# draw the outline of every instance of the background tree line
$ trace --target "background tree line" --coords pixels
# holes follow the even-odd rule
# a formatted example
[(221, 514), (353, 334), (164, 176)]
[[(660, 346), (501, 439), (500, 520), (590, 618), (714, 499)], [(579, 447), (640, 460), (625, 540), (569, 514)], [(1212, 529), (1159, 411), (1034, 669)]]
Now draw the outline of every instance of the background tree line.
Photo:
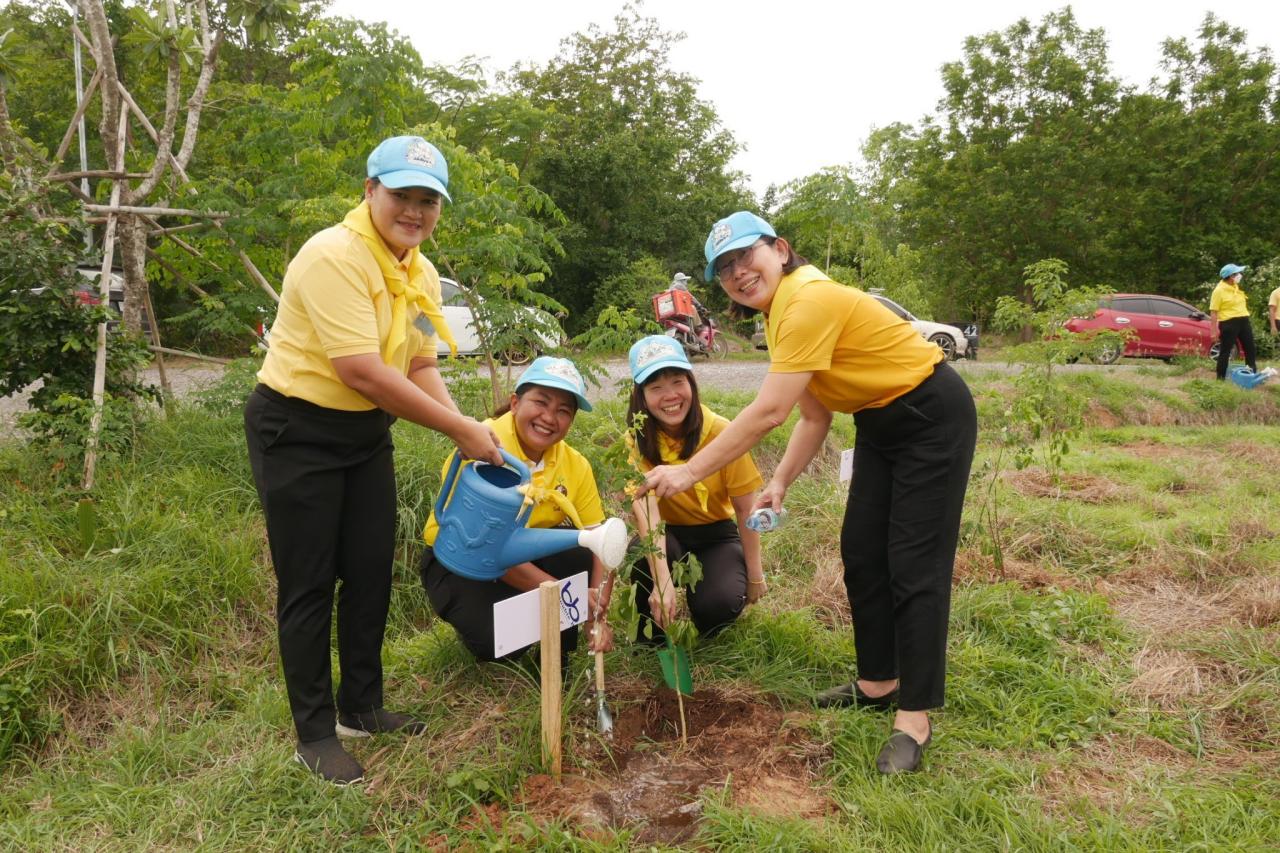
[[(387, 27), (328, 15), (323, 2), (244, 1), (214, 12), (222, 44), (185, 185), (170, 177), (157, 191), (164, 200), (234, 213), (224, 232), (192, 231), (182, 236), (193, 252), (153, 235), (147, 272), (167, 338), (201, 350), (242, 350), (246, 327), (272, 306), (235, 260), (241, 247), (275, 283), (303, 240), (339, 218), (358, 198), (365, 155), (384, 137), (416, 127), (443, 145), (454, 169), (454, 198), (428, 253), (474, 289), (561, 311), (569, 333), (587, 329), (608, 306), (648, 313), (647, 299), (679, 269), (696, 274), (708, 223), (739, 207), (759, 208), (813, 260), (848, 282), (883, 288), (912, 308), (941, 319), (989, 319), (999, 296), (1025, 297), (1022, 270), (1043, 257), (1065, 260), (1073, 283), (1165, 293), (1204, 303), (1204, 285), (1226, 259), (1257, 266), (1280, 254), (1279, 87), (1270, 49), (1250, 46), (1245, 33), (1208, 14), (1195, 37), (1165, 40), (1160, 67), (1145, 87), (1123, 85), (1111, 71), (1104, 31), (1082, 29), (1069, 9), (963, 40), (959, 58), (942, 69), (945, 94), (931, 117), (879, 129), (864, 143), (861, 167), (834, 166), (754, 197), (730, 163), (739, 144), (697, 92), (697, 80), (671, 66), (668, 47), (680, 37), (625, 5), (611, 26), (568, 35), (550, 62), (513, 67), (491, 79), (479, 64), (431, 65)], [(15, 153), (25, 147), (50, 155), (75, 107), (70, 13), (62, 2), (14, 0), (0, 11), (0, 130), (8, 194), (22, 167)], [(163, 114), (168, 57), (143, 47), (165, 42), (182, 51), (180, 37), (130, 38), (152, 6), (116, 0), (105, 4), (122, 76), (146, 112)], [(90, 164), (106, 160), (99, 137), (90, 133)], [(704, 302), (724, 306), (718, 288), (706, 288)], [(142, 162), (142, 147), (131, 139), (127, 156)], [(58, 168), (79, 169), (73, 149)], [(105, 180), (90, 191), (104, 197)]]

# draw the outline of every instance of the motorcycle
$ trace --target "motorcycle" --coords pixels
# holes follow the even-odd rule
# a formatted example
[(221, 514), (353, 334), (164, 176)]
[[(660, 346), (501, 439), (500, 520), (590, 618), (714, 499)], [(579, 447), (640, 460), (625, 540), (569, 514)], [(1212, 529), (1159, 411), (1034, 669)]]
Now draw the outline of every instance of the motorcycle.
[(713, 318), (707, 316), (702, 323), (695, 328), (689, 325), (690, 317), (684, 316), (673, 316), (660, 321), (664, 329), (664, 334), (679, 341), (689, 356), (700, 356), (726, 358), (728, 353), (728, 342), (719, 331)]

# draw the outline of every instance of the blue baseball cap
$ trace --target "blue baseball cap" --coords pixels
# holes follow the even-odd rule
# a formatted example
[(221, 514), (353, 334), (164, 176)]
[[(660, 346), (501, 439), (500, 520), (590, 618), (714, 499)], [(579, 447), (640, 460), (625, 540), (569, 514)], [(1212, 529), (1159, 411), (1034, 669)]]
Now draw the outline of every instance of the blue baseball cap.
[(1245, 271), (1247, 267), (1231, 263), (1228, 263), (1221, 268), (1220, 273), (1220, 279), (1224, 280), (1237, 273)]
[(447, 200), (452, 201), (447, 191), (448, 167), (445, 158), (435, 146), (418, 136), (400, 136), (387, 139), (380, 143), (369, 156), (367, 162), (367, 177), (375, 179), (392, 190), (410, 187), (423, 187), (438, 192)]
[(770, 224), (760, 217), (747, 211), (739, 211), (715, 223), (707, 239), (704, 251), (707, 262), (704, 274), (705, 280), (709, 282), (715, 278), (714, 262), (720, 255), (733, 250), (750, 246), (763, 236), (776, 237), (776, 233)]
[(580, 410), (588, 412), (592, 411), (592, 407), (586, 396), (586, 385), (576, 366), (568, 359), (549, 356), (541, 356), (534, 360), (519, 377), (516, 386), (517, 393), (523, 386), (532, 384), (571, 392), (576, 399)]
[(673, 338), (663, 335), (652, 335), (640, 339), (630, 348), (629, 355), (630, 368), (633, 381), (637, 384), (641, 384), (654, 373), (665, 368), (677, 368), (692, 372), (692, 368), (682, 345)]

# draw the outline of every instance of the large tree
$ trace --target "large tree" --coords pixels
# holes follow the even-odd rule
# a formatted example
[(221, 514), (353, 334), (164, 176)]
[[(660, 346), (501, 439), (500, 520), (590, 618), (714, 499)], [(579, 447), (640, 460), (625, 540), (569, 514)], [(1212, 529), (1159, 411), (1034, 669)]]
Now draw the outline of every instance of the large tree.
[(570, 309), (570, 326), (578, 330), (590, 321), (595, 287), (647, 254), (668, 265), (670, 273), (700, 268), (702, 243), (710, 223), (749, 201), (729, 163), (738, 146), (720, 125), (712, 107), (698, 98), (696, 79), (670, 68), (669, 48), (683, 36), (664, 32), (653, 19), (643, 18), (629, 5), (615, 19), (611, 33), (594, 26), (563, 41), (560, 55), (544, 66), (517, 70), (509, 81), (527, 108), (518, 116), (528, 124), (502, 142), (505, 159), (526, 164), (523, 177), (553, 198), (570, 222), (562, 238), (566, 255), (555, 264), (548, 291)]

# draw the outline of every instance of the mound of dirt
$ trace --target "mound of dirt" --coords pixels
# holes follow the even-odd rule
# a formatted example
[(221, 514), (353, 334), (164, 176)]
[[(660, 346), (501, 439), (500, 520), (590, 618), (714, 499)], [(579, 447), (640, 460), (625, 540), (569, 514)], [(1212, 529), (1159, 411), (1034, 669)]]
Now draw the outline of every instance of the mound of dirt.
[(606, 830), (630, 829), (637, 844), (677, 844), (694, 836), (702, 813), (700, 795), (709, 789), (731, 788), (732, 803), (768, 814), (815, 818), (830, 814), (834, 807), (814, 786), (814, 767), (826, 758), (827, 748), (809, 741), (802, 727), (795, 725), (804, 715), (788, 714), (747, 695), (732, 695), (716, 689), (699, 690), (682, 700), (688, 740), (680, 741), (680, 704), (673, 690), (657, 687), (638, 703), (617, 711), (612, 745), (587, 745), (585, 753), (576, 756), (577, 767), (568, 769), (558, 784), (546, 774), (528, 778), (519, 803), (531, 814), (577, 822), (586, 836)]

